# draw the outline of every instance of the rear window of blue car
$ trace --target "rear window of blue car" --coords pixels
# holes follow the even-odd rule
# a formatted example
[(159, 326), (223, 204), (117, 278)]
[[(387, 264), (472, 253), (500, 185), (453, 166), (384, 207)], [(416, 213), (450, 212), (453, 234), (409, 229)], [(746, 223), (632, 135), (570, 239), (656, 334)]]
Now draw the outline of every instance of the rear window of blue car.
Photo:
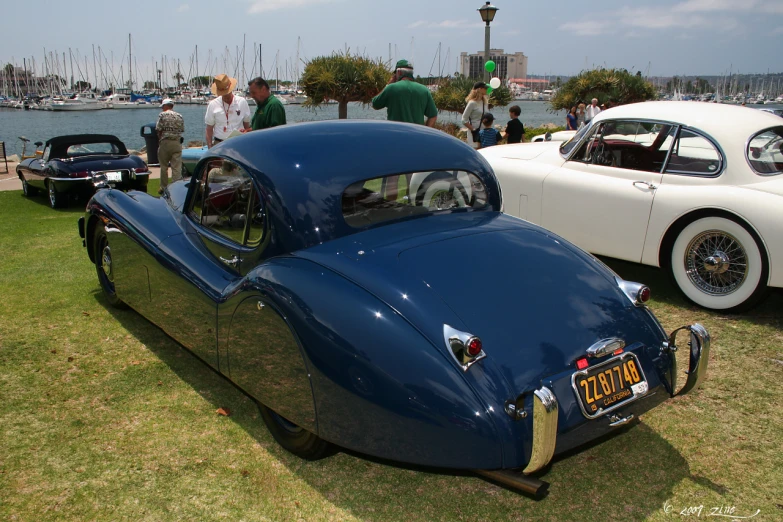
[(342, 196), (342, 210), (343, 216), (348, 225), (355, 228), (362, 228), (367, 226), (411, 216), (462, 209), (481, 209), (487, 207), (487, 193), (485, 185), (477, 176), (469, 172), (457, 170), (406, 173), (375, 178), (354, 183), (345, 189)]

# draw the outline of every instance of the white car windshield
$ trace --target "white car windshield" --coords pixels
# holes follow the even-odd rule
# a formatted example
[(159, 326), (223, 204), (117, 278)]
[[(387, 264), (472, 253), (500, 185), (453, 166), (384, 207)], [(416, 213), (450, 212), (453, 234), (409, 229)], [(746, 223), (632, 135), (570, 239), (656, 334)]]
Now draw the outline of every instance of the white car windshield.
[(758, 174), (767, 176), (779, 174), (783, 172), (783, 126), (778, 126), (758, 133), (749, 140), (746, 153), (750, 165)]

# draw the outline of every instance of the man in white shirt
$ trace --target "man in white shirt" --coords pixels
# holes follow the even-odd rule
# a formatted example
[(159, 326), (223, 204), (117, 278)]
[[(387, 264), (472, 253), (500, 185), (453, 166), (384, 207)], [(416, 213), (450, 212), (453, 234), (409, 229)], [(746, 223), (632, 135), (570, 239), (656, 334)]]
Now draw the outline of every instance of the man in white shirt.
[(601, 108), (598, 105), (598, 100), (595, 98), (593, 98), (590, 105), (585, 109), (585, 125), (589, 124), (590, 121), (601, 112)]
[(209, 148), (229, 137), (233, 131), (245, 132), (250, 129), (251, 114), (246, 99), (233, 93), (238, 80), (229, 77), (225, 74), (220, 74), (215, 77), (210, 90), (218, 97), (209, 102), (205, 115), (206, 133), (206, 141)]

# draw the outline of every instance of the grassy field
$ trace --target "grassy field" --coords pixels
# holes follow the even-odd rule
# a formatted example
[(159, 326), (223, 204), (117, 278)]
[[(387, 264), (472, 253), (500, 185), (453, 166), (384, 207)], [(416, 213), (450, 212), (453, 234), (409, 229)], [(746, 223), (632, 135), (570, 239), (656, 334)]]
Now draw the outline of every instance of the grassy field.
[[(609, 264), (625, 278), (647, 283), (654, 289), (652, 307), (667, 329), (698, 320), (711, 330), (713, 343), (708, 380), (698, 392), (669, 402), (643, 417), (641, 424), (602, 443), (556, 461), (542, 478), (551, 483), (549, 496), (538, 502), (465, 473), (401, 466), (345, 452), (317, 462), (304, 462), (278, 447), (264, 427), (255, 404), (136, 312), (108, 308), (76, 229), (82, 206), (52, 211), (44, 197), (25, 199), (17, 192), (0, 192), (0, 304), (0, 520), (375, 520), (379, 521), (462, 520), (619, 520), (678, 520), (707, 517), (712, 508), (734, 508), (733, 515), (768, 521), (783, 519), (783, 329), (783, 295), (776, 293), (754, 312), (740, 316), (722, 316), (686, 305), (659, 270), (613, 261)], [(699, 517), (681, 515), (683, 508), (703, 506)], [(217, 414), (218, 408), (230, 409), (230, 417)]]

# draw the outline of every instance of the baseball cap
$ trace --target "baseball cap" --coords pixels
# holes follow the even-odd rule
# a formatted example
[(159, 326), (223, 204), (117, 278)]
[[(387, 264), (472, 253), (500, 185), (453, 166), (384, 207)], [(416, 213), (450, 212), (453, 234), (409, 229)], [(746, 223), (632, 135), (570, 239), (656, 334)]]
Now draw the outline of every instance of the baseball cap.
[(402, 59), (396, 63), (395, 69), (404, 68), (408, 68), (412, 69), (413, 67), (414, 66), (407, 61), (408, 60)]
[(164, 98), (160, 106), (161, 108), (166, 105), (174, 105), (174, 101), (172, 99), (168, 98), (165, 99)]

